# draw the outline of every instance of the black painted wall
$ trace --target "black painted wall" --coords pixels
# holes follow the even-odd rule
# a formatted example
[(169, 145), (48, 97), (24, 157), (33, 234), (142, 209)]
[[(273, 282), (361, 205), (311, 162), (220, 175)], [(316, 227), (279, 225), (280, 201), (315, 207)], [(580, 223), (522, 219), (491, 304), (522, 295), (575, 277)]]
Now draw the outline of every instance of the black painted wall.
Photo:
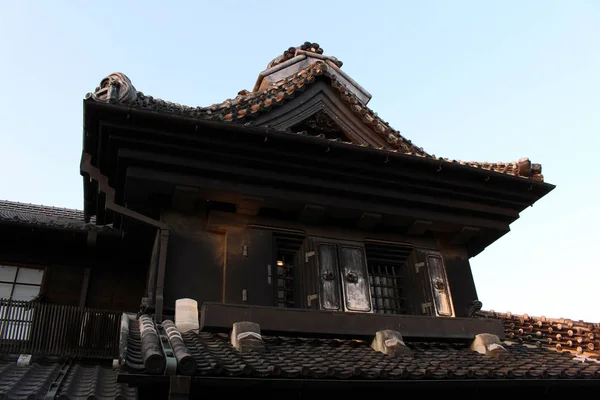
[(180, 298), (191, 298), (197, 301), (200, 305), (205, 301), (223, 301), (223, 274), (225, 262), (226, 232), (215, 232), (206, 230), (206, 220), (198, 216), (193, 216), (175, 212), (165, 212), (162, 219), (172, 227), (168, 248), (164, 292), (164, 309), (174, 308), (176, 300)]

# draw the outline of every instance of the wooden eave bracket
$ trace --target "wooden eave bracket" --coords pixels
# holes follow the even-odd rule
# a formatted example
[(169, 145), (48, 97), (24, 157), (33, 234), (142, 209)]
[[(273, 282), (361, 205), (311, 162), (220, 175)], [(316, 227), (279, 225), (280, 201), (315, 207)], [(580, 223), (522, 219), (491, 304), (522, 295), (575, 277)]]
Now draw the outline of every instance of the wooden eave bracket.
[(317, 205), (310, 204), (306, 204), (300, 215), (299, 219), (303, 222), (308, 223), (315, 223), (321, 220), (325, 213), (325, 208), (321, 206)]
[(236, 212), (243, 215), (256, 216), (260, 210), (261, 205), (264, 200), (260, 197), (244, 196), (236, 205)]
[(408, 235), (420, 236), (422, 235), (428, 230), (432, 229), (433, 223), (432, 221), (424, 220), (415, 220), (409, 228), (407, 232)]
[(382, 218), (382, 214), (364, 212), (361, 216), (357, 222), (357, 227), (364, 230), (371, 230), (375, 228)]
[(480, 229), (478, 228), (465, 226), (450, 240), (450, 244), (465, 244), (472, 238), (478, 235), (480, 231)]

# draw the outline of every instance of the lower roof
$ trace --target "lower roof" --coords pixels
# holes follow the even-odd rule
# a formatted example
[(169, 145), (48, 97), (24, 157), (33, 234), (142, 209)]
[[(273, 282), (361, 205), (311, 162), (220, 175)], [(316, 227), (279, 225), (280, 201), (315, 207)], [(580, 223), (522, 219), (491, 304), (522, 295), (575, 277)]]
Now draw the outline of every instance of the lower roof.
[(73, 362), (34, 362), (29, 365), (19, 366), (15, 359), (2, 359), (0, 363), (0, 398), (13, 400), (24, 399), (55, 399), (68, 400), (91, 399), (104, 399), (134, 400), (138, 398), (137, 389), (117, 382), (117, 371), (110, 366), (91, 363)]
[(81, 231), (87, 231), (91, 230), (98, 231), (112, 231), (112, 228), (108, 226), (97, 226), (94, 219), (89, 223), (84, 222), (83, 211), (74, 209), (55, 207), (4, 200), (0, 200), (0, 223), (5, 224), (13, 224), (62, 230)]
[[(533, 346), (512, 341), (505, 341), (506, 355), (498, 360), (469, 349), (469, 343), (459, 342), (405, 342), (412, 352), (411, 356), (391, 356), (373, 350), (368, 341), (343, 339), (261, 336), (265, 346), (265, 352), (240, 352), (231, 345), (229, 334), (189, 331), (182, 335), (187, 353), (195, 360), (196, 366), (194, 375), (198, 377), (237, 377), (283, 379), (407, 381), (416, 379), (425, 380), (454, 380), (459, 381), (501, 379), (587, 379), (600, 380), (600, 362), (596, 358), (577, 355), (570, 352), (561, 352), (542, 346)], [(127, 349), (123, 357), (124, 372), (131, 374), (144, 374), (153, 372), (146, 369), (144, 350), (152, 347), (144, 341), (150, 340), (148, 335), (140, 336), (139, 320), (132, 318), (130, 322)]]

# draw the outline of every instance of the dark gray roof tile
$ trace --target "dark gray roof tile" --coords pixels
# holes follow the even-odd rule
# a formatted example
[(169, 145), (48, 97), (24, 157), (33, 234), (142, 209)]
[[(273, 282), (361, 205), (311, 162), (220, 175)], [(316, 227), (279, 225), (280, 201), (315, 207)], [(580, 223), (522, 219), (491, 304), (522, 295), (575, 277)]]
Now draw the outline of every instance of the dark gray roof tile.
[(75, 364), (70, 368), (59, 389), (57, 394), (57, 398), (63, 400), (111, 399), (128, 400), (132, 400), (137, 399), (137, 389), (117, 382), (117, 371), (109, 366), (79, 364)]
[(188, 348), (197, 363), (196, 376), (241, 376), (261, 378), (267, 377), (329, 379), (491, 379), (519, 377), (535, 379), (552, 378), (589, 378), (600, 379), (600, 363), (592, 359), (580, 359), (569, 353), (563, 353), (545, 348), (537, 348), (516, 343), (506, 343), (508, 354), (501, 359), (490, 358), (469, 349), (469, 345), (465, 343), (427, 343), (405, 342), (412, 350), (412, 357), (395, 357), (374, 351), (368, 341), (263, 336), (266, 351), (262, 353), (253, 352), (241, 353), (231, 346), (229, 335), (204, 332), (188, 332), (182, 335)]
[(89, 223), (84, 223), (83, 211), (79, 210), (40, 205), (0, 200), (0, 223), (24, 225), (29, 226), (38, 226), (46, 228), (66, 230), (89, 230), (112, 231), (112, 228), (108, 226), (97, 226), (94, 219)]
[[(68, 369), (65, 377), (60, 383), (55, 398), (63, 400), (104, 399), (137, 400), (137, 390), (117, 381), (117, 371), (108, 365), (74, 363)], [(26, 399), (43, 399), (48, 393), (52, 384), (58, 379), (63, 362), (35, 362), (28, 366), (17, 366), (16, 360), (1, 360), (0, 365), (0, 398), (13, 400)]]

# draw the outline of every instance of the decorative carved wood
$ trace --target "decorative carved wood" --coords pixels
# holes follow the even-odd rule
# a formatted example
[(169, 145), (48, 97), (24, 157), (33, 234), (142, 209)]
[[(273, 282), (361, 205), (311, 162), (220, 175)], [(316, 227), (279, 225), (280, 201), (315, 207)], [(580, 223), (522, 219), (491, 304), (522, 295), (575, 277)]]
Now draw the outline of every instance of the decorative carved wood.
[(331, 139), (339, 139), (343, 141), (351, 141), (340, 126), (325, 110), (321, 110), (311, 116), (307, 119), (291, 127), (292, 132), (305, 132), (310, 135), (315, 136), (323, 135), (325, 137)]
[(340, 133), (343, 132), (346, 140), (357, 144), (368, 145), (379, 148), (393, 148), (361, 121), (341, 100), (329, 83), (327, 78), (320, 78), (324, 81), (315, 83), (293, 99), (288, 101), (280, 107), (262, 115), (255, 121), (254, 125), (263, 126), (270, 126), (279, 130), (291, 130), (296, 132), (302, 130), (297, 127), (308, 126), (307, 133), (318, 131), (326, 136), (336, 134), (340, 137)]

